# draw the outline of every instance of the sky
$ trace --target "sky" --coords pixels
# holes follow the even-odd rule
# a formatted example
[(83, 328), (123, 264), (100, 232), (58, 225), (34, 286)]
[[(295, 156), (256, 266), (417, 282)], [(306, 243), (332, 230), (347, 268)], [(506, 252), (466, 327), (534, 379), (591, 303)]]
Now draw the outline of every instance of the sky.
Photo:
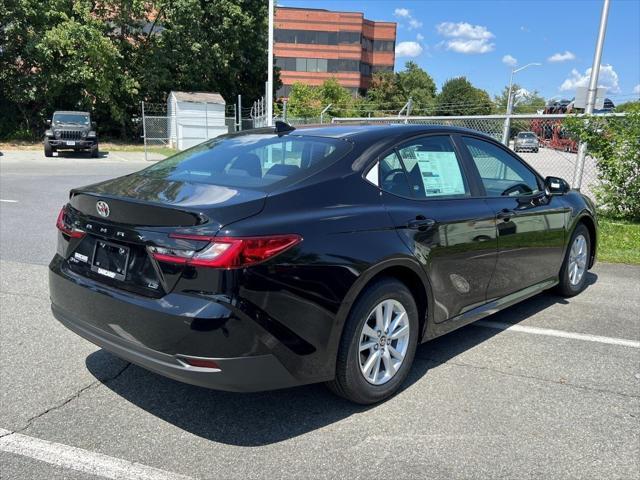
[[(546, 98), (573, 98), (576, 86), (587, 86), (595, 48), (603, 0), (392, 0), (277, 0), (278, 6), (322, 8), (331, 10), (363, 12), (368, 20), (398, 22), (395, 71), (401, 70), (407, 60), (414, 60), (433, 77), (439, 89), (447, 79), (464, 75), (476, 86), (496, 95), (508, 84), (511, 68), (537, 62), (543, 65), (530, 67), (515, 74), (514, 81), (527, 90), (537, 91)], [(640, 98), (640, 0), (611, 0), (599, 80), (599, 85), (607, 87), (607, 95), (617, 103)]]

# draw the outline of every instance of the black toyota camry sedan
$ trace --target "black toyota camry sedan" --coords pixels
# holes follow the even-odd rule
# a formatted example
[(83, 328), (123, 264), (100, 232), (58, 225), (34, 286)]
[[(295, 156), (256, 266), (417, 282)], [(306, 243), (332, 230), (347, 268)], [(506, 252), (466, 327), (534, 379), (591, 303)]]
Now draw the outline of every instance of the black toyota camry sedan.
[(467, 129), (418, 125), (329, 127), (296, 129), (282, 125), (215, 138), (130, 175), (71, 190), (69, 201), (58, 214), (58, 250), (50, 265), (50, 294), (54, 316), (72, 331), (128, 361), (176, 380), (206, 387), (232, 391), (259, 391), (324, 381), (336, 393), (363, 405), (383, 400), (398, 390), (407, 376), (418, 345), (551, 288), (568, 297), (584, 289), (587, 271), (595, 261), (597, 226), (593, 203), (558, 177), (543, 178), (511, 150), (487, 136)]

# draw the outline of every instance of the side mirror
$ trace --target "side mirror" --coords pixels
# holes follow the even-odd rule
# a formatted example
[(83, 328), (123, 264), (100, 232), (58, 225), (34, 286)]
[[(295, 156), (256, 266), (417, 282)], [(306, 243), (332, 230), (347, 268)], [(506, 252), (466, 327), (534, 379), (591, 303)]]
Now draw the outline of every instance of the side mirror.
[(570, 189), (568, 182), (563, 179), (558, 177), (549, 176), (545, 178), (544, 184), (547, 194), (552, 195), (562, 195), (568, 192)]
[(51, 119), (47, 119), (46, 122), (47, 125), (50, 126), (51, 126), (52, 122)]
[(95, 121), (91, 121), (91, 128), (95, 130), (96, 129), (97, 125)]

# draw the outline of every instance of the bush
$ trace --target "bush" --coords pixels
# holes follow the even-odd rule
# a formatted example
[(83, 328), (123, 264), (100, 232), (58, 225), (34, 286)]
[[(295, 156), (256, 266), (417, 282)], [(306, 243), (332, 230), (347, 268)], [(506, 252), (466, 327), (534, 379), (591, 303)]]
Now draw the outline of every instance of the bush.
[(576, 117), (568, 119), (566, 126), (568, 130), (582, 141), (588, 143), (588, 153), (596, 160), (600, 182), (594, 191), (598, 202), (603, 209), (614, 216), (634, 220), (640, 219), (640, 105), (627, 113), (625, 117), (596, 116)]

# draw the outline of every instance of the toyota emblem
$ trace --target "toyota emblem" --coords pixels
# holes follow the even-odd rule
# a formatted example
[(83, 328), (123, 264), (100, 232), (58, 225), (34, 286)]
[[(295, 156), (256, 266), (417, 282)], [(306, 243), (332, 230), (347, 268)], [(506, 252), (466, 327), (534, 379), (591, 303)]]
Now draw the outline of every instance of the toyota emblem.
[(110, 213), (110, 209), (108, 204), (106, 202), (99, 200), (96, 204), (96, 209), (98, 214), (103, 217), (108, 217)]

